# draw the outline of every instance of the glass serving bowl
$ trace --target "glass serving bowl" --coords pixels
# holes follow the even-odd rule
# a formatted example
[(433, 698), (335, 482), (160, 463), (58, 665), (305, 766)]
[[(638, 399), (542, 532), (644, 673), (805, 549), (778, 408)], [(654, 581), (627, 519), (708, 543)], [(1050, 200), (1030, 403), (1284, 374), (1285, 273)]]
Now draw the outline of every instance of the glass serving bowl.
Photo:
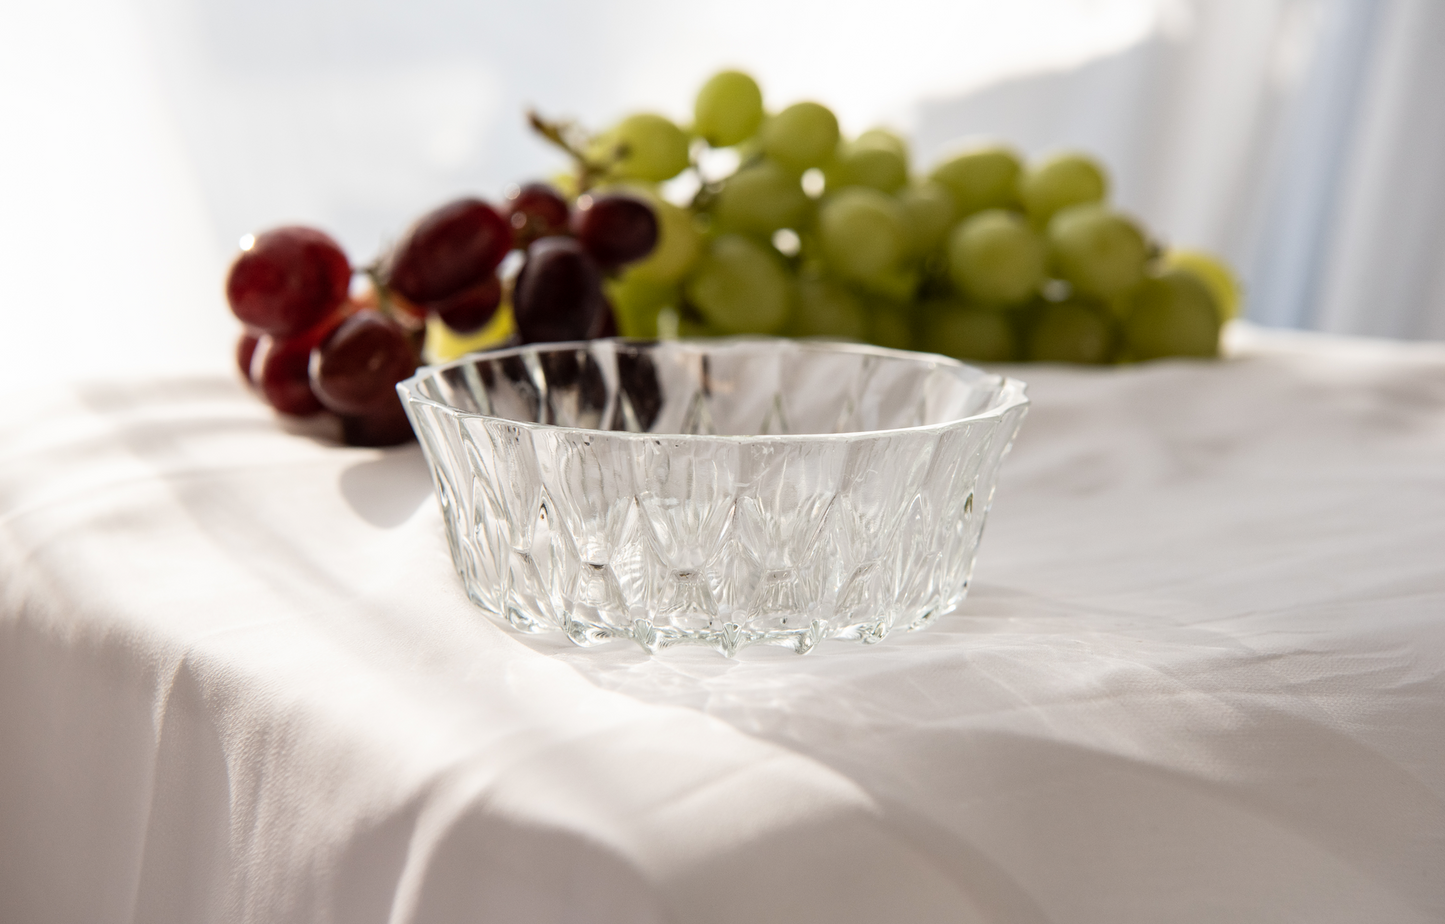
[(559, 631), (583, 647), (628, 637), (650, 652), (680, 644), (710, 645), (727, 655), (756, 643), (783, 644), (805, 653), (826, 637), (878, 642), (895, 629), (919, 629), (962, 603), (999, 468), (1027, 409), (1024, 384), (939, 356), (836, 343), (766, 339), (646, 342), (614, 339), (502, 349), (423, 369), (398, 386), (430, 465), (453, 559), (471, 600), (489, 615), (523, 632)]

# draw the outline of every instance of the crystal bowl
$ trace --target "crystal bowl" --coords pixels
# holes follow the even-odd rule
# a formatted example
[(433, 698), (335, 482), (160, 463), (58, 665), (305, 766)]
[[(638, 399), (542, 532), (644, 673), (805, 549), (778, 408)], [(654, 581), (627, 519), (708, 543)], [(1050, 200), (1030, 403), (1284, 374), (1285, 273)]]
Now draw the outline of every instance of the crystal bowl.
[(848, 344), (770, 339), (647, 342), (614, 339), (502, 349), (423, 369), (398, 386), (431, 468), (452, 557), (471, 600), (489, 615), (523, 632), (558, 631), (583, 647), (628, 637), (650, 652), (680, 644), (709, 645), (730, 656), (747, 645), (770, 642), (805, 652), (827, 637), (877, 642), (896, 629), (918, 629), (963, 601), (998, 471), (1027, 409), (1024, 384), (939, 356)]

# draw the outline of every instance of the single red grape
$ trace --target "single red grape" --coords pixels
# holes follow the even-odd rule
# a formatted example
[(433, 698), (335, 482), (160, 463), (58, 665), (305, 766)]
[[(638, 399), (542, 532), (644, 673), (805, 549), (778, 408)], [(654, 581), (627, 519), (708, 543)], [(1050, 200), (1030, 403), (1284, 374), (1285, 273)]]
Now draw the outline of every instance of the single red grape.
[(594, 318), (592, 326), (587, 335), (587, 339), (599, 339), (619, 336), (614, 309), (609, 301), (604, 298), (603, 304)]
[(490, 205), (476, 198), (464, 198), (445, 205), (422, 217), (406, 234), (393, 252), (386, 273), (387, 284), (406, 299), (419, 304), (425, 304), (446, 298), (492, 274), (513, 244), (511, 225)]
[(528, 248), (526, 261), (517, 278), (513, 294), (514, 316), (518, 332), (523, 342), (553, 342), (585, 339), (593, 329), (597, 314), (606, 308), (600, 269), (577, 239), (557, 236), (538, 239)]
[(290, 226), (268, 231), (254, 237), (249, 247), (240, 253), (230, 268), (226, 284), (227, 298), (234, 315), (251, 328), (282, 339), (294, 336), (315, 325), (345, 300), (350, 285), (351, 267), (343, 251), (331, 237), (320, 231), (306, 227)]
[(451, 329), (459, 333), (468, 334), (480, 329), (492, 318), (501, 301), (501, 286), (499, 278), (493, 273), (483, 280), (447, 298), (427, 306)]
[(505, 206), (506, 216), (513, 232), (515, 246), (524, 249), (538, 238), (567, 233), (570, 217), (570, 210), (567, 201), (550, 185), (534, 181), (511, 193)]
[(407, 332), (396, 322), (376, 311), (364, 310), (351, 315), (322, 343), (310, 352), (309, 377), (311, 389), (324, 406), (340, 414), (363, 415), (372, 413), (395, 399), (395, 384), (410, 375), (419, 363)]
[(659, 231), (657, 218), (651, 206), (638, 197), (621, 192), (580, 197), (572, 221), (573, 232), (586, 250), (601, 264), (608, 269), (646, 257), (656, 247)]
[(236, 357), (237, 365), (247, 383), (255, 385), (252, 375), (252, 361), (254, 357), (259, 339), (259, 335), (246, 330), (238, 340), (236, 351)]
[(253, 367), (256, 371), (256, 383), (268, 403), (277, 411), (293, 416), (310, 416), (322, 411), (322, 405), (310, 387), (309, 376), (309, 364), (312, 345), (304, 339), (282, 340), (266, 335), (259, 340)]
[(342, 417), (343, 439), (347, 445), (377, 447), (398, 445), (413, 439), (414, 434), (400, 398), (393, 389), (392, 398), (388, 403), (368, 414)]

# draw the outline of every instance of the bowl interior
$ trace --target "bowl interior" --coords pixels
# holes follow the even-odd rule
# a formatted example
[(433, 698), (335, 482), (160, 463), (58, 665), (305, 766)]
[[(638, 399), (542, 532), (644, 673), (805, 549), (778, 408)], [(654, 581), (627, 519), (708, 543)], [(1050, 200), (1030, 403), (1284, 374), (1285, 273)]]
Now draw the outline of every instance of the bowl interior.
[(759, 339), (648, 342), (611, 339), (582, 343), (537, 345), (474, 355), (425, 371), (403, 385), (413, 395), (463, 412), (527, 423), (641, 433), (736, 437), (840, 434), (939, 425), (1001, 409), (1022, 398), (1019, 384), (943, 357), (849, 344)]

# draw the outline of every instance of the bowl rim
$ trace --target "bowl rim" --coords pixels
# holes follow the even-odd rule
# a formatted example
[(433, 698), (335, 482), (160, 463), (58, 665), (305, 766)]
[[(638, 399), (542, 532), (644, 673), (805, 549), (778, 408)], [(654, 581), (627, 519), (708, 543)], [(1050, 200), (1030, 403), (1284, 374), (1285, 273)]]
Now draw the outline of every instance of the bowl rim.
[[(721, 337), (660, 339), (611, 337), (588, 340), (531, 343), (471, 352), (443, 363), (422, 366), (395, 386), (410, 416), (410, 404), (426, 404), (458, 417), (493, 421), (530, 430), (593, 434), (599, 437), (657, 441), (674, 440), (728, 443), (769, 443), (803, 441), (850, 441), (894, 435), (930, 433), (982, 420), (1001, 418), (1012, 410), (1030, 405), (1025, 381), (983, 369), (942, 354), (897, 349), (861, 343), (820, 338), (793, 338), (770, 336), (742, 335)], [(957, 368), (997, 382), (1000, 394), (992, 406), (979, 413), (936, 423), (917, 426), (829, 433), (767, 434), (715, 434), (659, 433), (577, 427), (517, 420), (474, 412), (435, 399), (419, 392), (421, 380), (482, 359), (493, 360), (541, 350), (587, 349), (600, 342), (634, 345), (673, 344), (704, 347), (717, 344), (790, 343), (800, 346), (825, 348), (830, 352), (866, 354)]]

